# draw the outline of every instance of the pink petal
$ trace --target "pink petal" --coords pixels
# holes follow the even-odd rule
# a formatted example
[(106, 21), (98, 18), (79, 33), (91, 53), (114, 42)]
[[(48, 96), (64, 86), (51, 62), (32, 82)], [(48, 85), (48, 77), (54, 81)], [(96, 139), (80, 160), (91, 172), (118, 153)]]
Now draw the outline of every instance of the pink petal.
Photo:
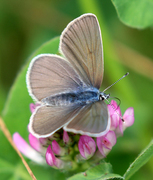
[(119, 125), (119, 129), (121, 134), (123, 135), (123, 131), (128, 127), (132, 125), (133, 125), (134, 121), (134, 110), (131, 106), (130, 108), (128, 108), (125, 112), (123, 116), (124, 122), (121, 120), (120, 119)]
[(59, 145), (56, 141), (57, 140), (53, 140), (52, 143), (52, 149), (55, 154), (60, 155), (61, 151), (61, 149)]
[(95, 142), (91, 137), (84, 135), (82, 135), (82, 137), (81, 135), (78, 143), (78, 146), (80, 153), (82, 156), (83, 157), (86, 159), (88, 159), (93, 156), (94, 152), (95, 154), (96, 146)]
[(35, 104), (31, 103), (30, 106), (30, 111), (33, 113), (35, 110)]
[(62, 160), (59, 159), (55, 157), (55, 156), (51, 148), (51, 145), (49, 145), (46, 152), (46, 161), (48, 165), (59, 168), (59, 169), (63, 168), (63, 164), (64, 165), (62, 161)]
[(110, 116), (111, 121), (111, 125), (110, 130), (115, 130), (119, 124), (121, 113), (120, 107), (117, 105), (116, 101), (112, 100), (111, 102), (112, 103), (108, 105), (108, 109)]
[(69, 138), (68, 134), (64, 129), (63, 136), (63, 140), (65, 144), (68, 144), (69, 140)]
[(121, 113), (120, 107), (117, 105), (116, 101), (112, 100), (110, 104), (108, 104), (108, 107), (110, 115), (115, 114), (113, 113), (117, 111), (120, 115)]
[(104, 148), (103, 137), (101, 136), (102, 137), (97, 137), (97, 145), (100, 152), (103, 156), (103, 157), (107, 157), (106, 156), (104, 152)]
[(36, 151), (21, 137), (19, 133), (17, 133), (17, 132), (13, 134), (13, 140), (15, 144), (21, 153), (23, 153), (25, 156), (34, 161), (41, 164), (45, 163), (44, 158)]
[(39, 143), (40, 141), (41, 145), (46, 145), (47, 143), (47, 138), (39, 138)]
[(109, 153), (112, 148), (116, 143), (116, 136), (114, 132), (115, 131), (109, 131), (105, 136), (97, 137), (97, 145), (99, 150), (104, 157), (107, 157), (105, 156)]
[(100, 139), (103, 141), (101, 142), (104, 148), (111, 150), (112, 149), (112, 145), (110, 141), (105, 137), (102, 138), (104, 139)]
[(31, 146), (32, 147), (37, 151), (39, 151), (40, 153), (41, 149), (41, 146), (39, 140), (40, 139), (38, 139), (30, 133), (29, 136), (29, 142)]
[(114, 131), (110, 131), (106, 134), (105, 138), (107, 138), (110, 142), (113, 147), (116, 143), (117, 139)]
[[(43, 154), (47, 153), (46, 152), (46, 148), (42, 146), (43, 145), (39, 142), (43, 140), (38, 139), (30, 133), (29, 136), (29, 142), (31, 146), (32, 147), (37, 151)], [(44, 139), (46, 138), (41, 138)]]
[(56, 164), (56, 158), (52, 151), (51, 146), (52, 145), (49, 145), (46, 152), (46, 161), (48, 165), (53, 166)]
[(131, 106), (130, 108), (128, 108), (125, 112), (123, 116), (123, 118), (125, 122), (124, 126), (125, 124), (125, 127), (128, 127), (132, 125), (133, 125), (134, 121), (134, 110)]
[(38, 106), (40, 106), (40, 104), (36, 103), (37, 104), (31, 103), (30, 106), (30, 111), (33, 113)]
[(123, 125), (125, 122), (124, 120), (124, 123), (121, 119), (119, 123), (119, 129), (118, 127), (116, 131), (119, 137), (120, 134), (122, 137), (123, 133)]
[(119, 114), (114, 114), (116, 113), (113, 114), (110, 116), (111, 122), (110, 130), (115, 130), (119, 124), (119, 119), (121, 118), (117, 115)]

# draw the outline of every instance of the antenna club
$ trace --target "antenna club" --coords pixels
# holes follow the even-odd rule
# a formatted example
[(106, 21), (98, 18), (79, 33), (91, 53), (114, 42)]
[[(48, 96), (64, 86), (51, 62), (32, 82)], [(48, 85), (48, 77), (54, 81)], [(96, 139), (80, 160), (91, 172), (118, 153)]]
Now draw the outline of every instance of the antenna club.
[(122, 118), (121, 117), (122, 122), (124, 122), (126, 121)]
[(124, 77), (130, 74), (128, 73), (130, 72), (127, 72), (124, 76)]

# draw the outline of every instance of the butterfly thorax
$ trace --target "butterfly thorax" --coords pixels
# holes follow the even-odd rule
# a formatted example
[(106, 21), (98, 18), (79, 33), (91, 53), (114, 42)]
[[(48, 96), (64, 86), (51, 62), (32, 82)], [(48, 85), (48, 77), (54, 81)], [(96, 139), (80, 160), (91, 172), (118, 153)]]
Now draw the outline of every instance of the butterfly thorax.
[(95, 89), (86, 89), (82, 91), (74, 92), (69, 92), (65, 93), (57, 94), (53, 96), (49, 96), (49, 97), (43, 99), (42, 101), (45, 105), (56, 106), (65, 106), (78, 105), (76, 104), (80, 105), (84, 105), (92, 103), (103, 99), (100, 99), (100, 91), (98, 89), (94, 88)]

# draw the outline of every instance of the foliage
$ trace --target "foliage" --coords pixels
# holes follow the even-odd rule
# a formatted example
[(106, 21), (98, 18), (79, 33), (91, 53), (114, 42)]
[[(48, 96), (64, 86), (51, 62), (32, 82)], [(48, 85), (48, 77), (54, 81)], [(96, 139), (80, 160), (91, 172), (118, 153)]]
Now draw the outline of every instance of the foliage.
[(122, 21), (127, 25), (132, 26), (130, 27), (141, 28), (145, 28), (151, 26), (153, 26), (153, 10), (152, 12), (153, 6), (153, 1), (151, 0), (133, 0), (132, 2), (127, 0), (122, 1), (120, 0), (112, 0), (113, 3), (117, 11), (118, 15), (121, 20)]

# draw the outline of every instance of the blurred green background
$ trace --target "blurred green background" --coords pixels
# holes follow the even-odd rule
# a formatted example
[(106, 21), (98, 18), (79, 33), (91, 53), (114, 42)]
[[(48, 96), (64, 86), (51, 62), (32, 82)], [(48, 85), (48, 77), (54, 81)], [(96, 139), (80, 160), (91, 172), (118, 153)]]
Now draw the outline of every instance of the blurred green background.
[[(55, 1), (51, 0), (27, 0), (25, 1), (15, 0), (0, 1), (0, 2), (0, 111), (2, 111), (10, 89), (17, 75), (31, 54), (44, 43), (54, 37), (59, 36), (69, 22), (82, 14), (90, 12), (96, 14), (100, 24), (102, 33), (104, 52), (104, 60), (105, 64), (104, 79), (101, 89), (102, 90), (114, 82), (127, 72), (130, 72), (130, 75), (107, 91), (114, 97), (117, 97), (121, 99), (121, 106), (122, 114), (129, 107), (134, 107), (135, 113), (135, 121), (134, 125), (126, 130), (123, 137), (118, 138), (117, 143), (106, 159), (106, 161), (111, 163), (113, 167), (114, 173), (123, 175), (130, 164), (144, 148), (148, 145), (152, 138), (153, 134), (153, 120), (152, 116), (153, 102), (153, 28), (140, 29), (132, 28), (125, 25), (120, 21), (111, 0), (88, 0), (59, 0)], [(149, 162), (138, 171), (131, 179), (136, 180), (153, 179), (153, 158), (151, 158)], [(3, 155), (1, 152), (0, 156), (3, 160)], [(14, 133), (16, 130), (15, 125), (14, 128)], [(3, 141), (7, 141), (4, 137)]]

